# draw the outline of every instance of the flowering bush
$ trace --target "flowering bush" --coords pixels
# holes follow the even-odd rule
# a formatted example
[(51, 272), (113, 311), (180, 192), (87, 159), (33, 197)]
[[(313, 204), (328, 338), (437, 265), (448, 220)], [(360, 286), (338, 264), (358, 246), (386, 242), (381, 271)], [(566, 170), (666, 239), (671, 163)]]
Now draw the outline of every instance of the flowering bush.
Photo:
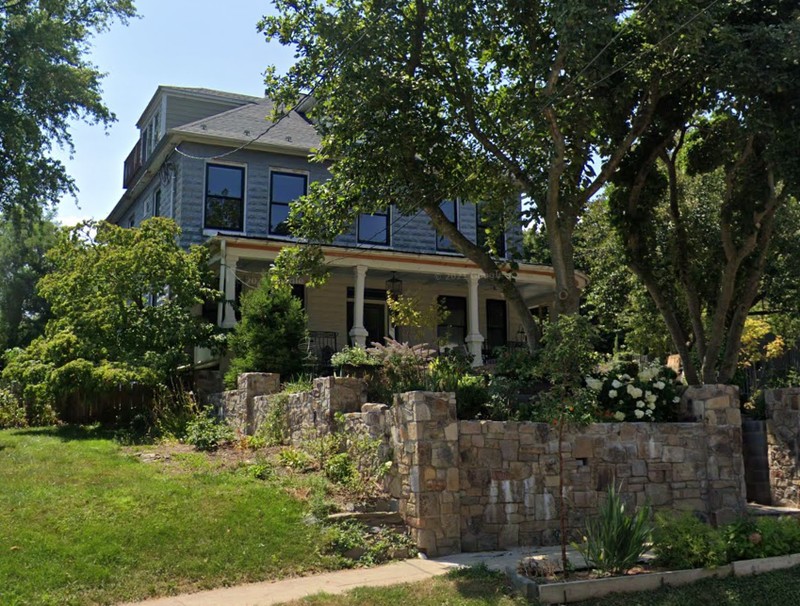
[(636, 361), (617, 360), (609, 364), (601, 366), (598, 370), (585, 378), (586, 386), (596, 394), (598, 405), (598, 415), (602, 421), (667, 421), (676, 419), (677, 404), (680, 400), (675, 383), (676, 374), (670, 369), (657, 364), (640, 367)]

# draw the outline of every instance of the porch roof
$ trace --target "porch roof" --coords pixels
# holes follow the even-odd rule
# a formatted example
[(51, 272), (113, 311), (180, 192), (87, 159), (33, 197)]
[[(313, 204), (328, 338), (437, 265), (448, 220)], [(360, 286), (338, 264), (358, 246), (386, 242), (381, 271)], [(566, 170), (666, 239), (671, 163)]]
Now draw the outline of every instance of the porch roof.
[[(432, 282), (439, 281), (466, 279), (469, 275), (479, 273), (483, 278), (487, 278), (476, 264), (460, 255), (441, 253), (436, 254), (399, 251), (383, 248), (367, 248), (327, 245), (322, 247), (326, 262), (332, 268), (351, 268), (358, 265), (364, 265), (369, 270), (414, 274), (419, 279), (426, 279)], [(224, 244), (228, 255), (233, 255), (243, 260), (247, 259), (267, 261), (274, 260), (283, 247), (299, 244), (293, 240), (217, 235), (209, 239), (212, 246), (220, 247)], [(519, 263), (515, 278), (522, 295), (530, 306), (550, 303), (555, 293), (555, 272), (551, 266)], [(576, 284), (581, 291), (588, 284), (588, 278), (584, 273), (576, 271)]]

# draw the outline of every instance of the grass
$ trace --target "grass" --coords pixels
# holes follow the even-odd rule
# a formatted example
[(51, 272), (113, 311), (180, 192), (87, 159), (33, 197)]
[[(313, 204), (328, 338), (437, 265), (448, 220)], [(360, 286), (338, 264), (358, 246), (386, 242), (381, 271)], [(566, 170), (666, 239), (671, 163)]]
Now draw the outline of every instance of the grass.
[(288, 496), (276, 483), (265, 482), (208, 465), (205, 455), (187, 453), (173, 466), (141, 462), (97, 429), (71, 427), (0, 431), (0, 606), (105, 604), (285, 576), (320, 569), (330, 564), (316, 553), (320, 530), (303, 522), (304, 504)]
[[(390, 606), (409, 603), (419, 606), (520, 606), (530, 603), (518, 597), (511, 596), (504, 576), (484, 569), (467, 569), (418, 583), (381, 588), (359, 588), (345, 594), (333, 596), (321, 594), (290, 603), (283, 606)], [(653, 592), (614, 595), (580, 603), (579, 606), (749, 606), (762, 604), (772, 606), (796, 606), (800, 592), (800, 567), (749, 577), (734, 577), (723, 579), (709, 579), (681, 588), (666, 588)]]
[(289, 603), (283, 606), (395, 606), (399, 604), (413, 604), (417, 606), (521, 606), (530, 604), (521, 597), (513, 595), (504, 575), (490, 571), (484, 567), (475, 567), (453, 571), (443, 576), (416, 583), (386, 587), (358, 588), (341, 595), (333, 595), (321, 594)]

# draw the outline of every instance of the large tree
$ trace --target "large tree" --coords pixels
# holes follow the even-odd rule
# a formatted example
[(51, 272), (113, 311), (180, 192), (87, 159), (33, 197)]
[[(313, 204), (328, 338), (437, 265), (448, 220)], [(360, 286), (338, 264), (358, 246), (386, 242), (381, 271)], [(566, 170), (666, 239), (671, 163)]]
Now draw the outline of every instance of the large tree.
[(34, 338), (42, 333), (49, 315), (49, 307), (46, 302), (36, 291), (37, 281), (48, 272), (50, 265), (45, 255), (56, 241), (57, 226), (48, 218), (17, 217), (13, 219), (0, 219), (0, 263), (2, 279), (0, 283), (0, 351), (16, 347), (24, 347)]
[(24, 349), (10, 350), (2, 377), (7, 384), (15, 385), (28, 399), (47, 404), (115, 389), (127, 388), (136, 383), (151, 386), (167, 383), (177, 374), (180, 366), (191, 363), (193, 346), (211, 346), (218, 329), (192, 310), (219, 296), (211, 286), (207, 249), (199, 246), (184, 251), (178, 244), (180, 230), (172, 219), (156, 217), (144, 221), (140, 227), (128, 229), (106, 223), (88, 223), (60, 232), (58, 240), (47, 255), (53, 269), (39, 281), (38, 291), (50, 306), (51, 314), (44, 333)]
[(579, 297), (574, 269), (573, 230), (588, 201), (606, 184), (652, 122), (658, 106), (673, 93), (692, 87), (700, 80), (698, 56), (726, 3), (686, 0), (666, 3), (522, 0), (409, 0), (395, 3), (343, 0), (278, 0), (279, 17), (267, 18), (260, 25), (268, 35), (297, 48), (298, 61), (285, 78), (269, 79), (269, 91), (284, 107), (294, 105), (306, 90), (318, 101), (313, 113), (323, 136), (318, 158), (329, 162), (333, 179), (317, 187), (292, 211), (296, 233), (312, 241), (328, 241), (349, 227), (358, 213), (378, 211), (393, 203), (405, 215), (425, 212), (436, 229), (492, 278), (521, 316), (530, 345), (535, 341), (536, 325), (513, 282), (513, 264), (507, 265), (459, 232), (439, 207), (444, 198), (483, 202), (497, 234), (510, 222), (523, 221), (516, 209), (520, 194), (531, 200), (533, 213), (546, 223), (557, 288), (556, 308), (560, 312), (577, 312)]
[[(735, 2), (715, 27), (700, 58), (707, 74), (700, 87), (677, 93), (658, 108), (653, 121), (634, 152), (624, 159), (610, 194), (611, 207), (626, 250), (629, 266), (643, 282), (665, 321), (690, 383), (729, 382), (735, 371), (745, 319), (759, 293), (779, 210), (800, 192), (800, 159), (796, 137), (800, 126), (800, 30), (796, 1)], [(718, 181), (716, 187), (699, 191), (689, 186), (688, 178)]]
[(102, 102), (100, 84), (102, 75), (86, 58), (92, 34), (106, 29), (114, 19), (125, 21), (136, 13), (131, 0), (0, 0), (0, 213), (15, 208), (38, 210), (56, 203), (63, 194), (75, 194), (76, 189), (64, 166), (50, 155), (54, 143), (72, 150), (69, 121), (76, 118), (108, 125), (115, 118)]

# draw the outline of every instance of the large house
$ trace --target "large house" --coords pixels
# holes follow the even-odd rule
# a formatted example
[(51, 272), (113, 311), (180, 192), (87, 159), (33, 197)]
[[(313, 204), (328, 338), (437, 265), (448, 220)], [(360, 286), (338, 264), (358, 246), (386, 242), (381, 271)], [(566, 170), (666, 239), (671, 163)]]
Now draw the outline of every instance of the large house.
[[(109, 222), (132, 228), (148, 217), (159, 215), (173, 218), (182, 229), (182, 245), (206, 243), (212, 248), (212, 264), (226, 301), (205, 312), (225, 328), (236, 324), (236, 302), (243, 288), (254, 285), (283, 247), (294, 242), (284, 226), (290, 204), (305, 193), (311, 180), (325, 180), (329, 175), (324, 165), (309, 161), (309, 153), (320, 140), (302, 105), (274, 125), (266, 120), (273, 107), (269, 99), (205, 89), (159, 86), (137, 123), (141, 135), (124, 163), (123, 185), (126, 190), (107, 218)], [(473, 263), (454, 251), (448, 239), (438, 236), (425, 214), (405, 217), (389, 206), (384, 214), (362, 215), (350, 231), (323, 249), (332, 275), (323, 287), (306, 288), (301, 280), (293, 287), (307, 309), (312, 347), (322, 358), (348, 344), (367, 345), (388, 335), (402, 340), (409, 337), (390, 325), (386, 301), (387, 289), (416, 294), (423, 302), (439, 300), (449, 311), (445, 323), (417, 337), (432, 343), (445, 334), (451, 344), (465, 346), (478, 366), (491, 349), (522, 339), (521, 321), (499, 292)], [(522, 264), (516, 278), (528, 306), (545, 309), (554, 297), (554, 276), (550, 267)], [(476, 241), (485, 233), (475, 203), (444, 201), (443, 210), (465, 235)], [(521, 225), (508, 229), (504, 242), (496, 243), (501, 252), (514, 250), (522, 239)], [(198, 352), (198, 363), (204, 362), (208, 352)]]

